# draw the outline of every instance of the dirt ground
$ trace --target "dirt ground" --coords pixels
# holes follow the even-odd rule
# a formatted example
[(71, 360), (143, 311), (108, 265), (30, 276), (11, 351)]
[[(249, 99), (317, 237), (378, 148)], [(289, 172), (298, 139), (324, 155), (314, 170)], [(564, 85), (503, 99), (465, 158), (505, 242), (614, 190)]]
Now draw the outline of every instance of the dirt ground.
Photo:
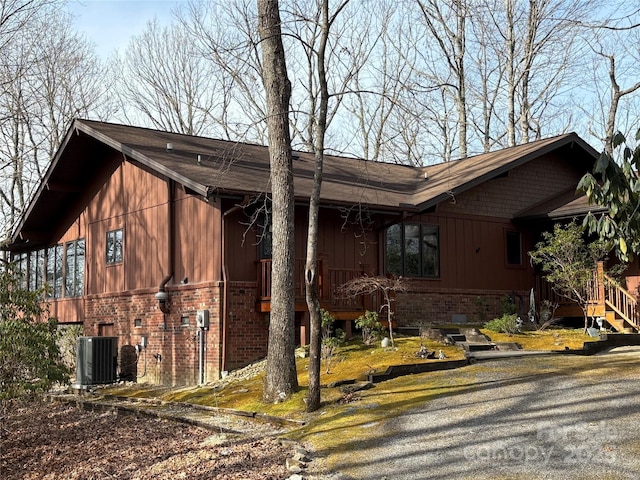
[(166, 420), (87, 411), (65, 404), (36, 402), (13, 407), (5, 413), (1, 423), (0, 452), (0, 477), (4, 480), (35, 480), (170, 479), (280, 479), (288, 477), (285, 465), (286, 458), (291, 456), (292, 447), (272, 438), (265, 438), (225, 443), (222, 437), (211, 431)]

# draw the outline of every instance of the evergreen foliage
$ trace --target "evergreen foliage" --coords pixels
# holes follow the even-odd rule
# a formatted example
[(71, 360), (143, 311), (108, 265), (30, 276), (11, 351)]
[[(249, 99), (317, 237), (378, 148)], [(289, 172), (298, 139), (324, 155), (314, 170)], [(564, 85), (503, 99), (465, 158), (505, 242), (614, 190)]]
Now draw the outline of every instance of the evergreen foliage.
[(56, 320), (49, 317), (48, 309), (42, 306), (40, 301), (44, 294), (43, 290), (33, 292), (25, 289), (20, 275), (9, 264), (0, 270), (0, 402), (30, 394), (45, 392), (57, 383), (65, 384), (69, 382), (69, 369), (64, 364), (57, 341), (59, 336)]

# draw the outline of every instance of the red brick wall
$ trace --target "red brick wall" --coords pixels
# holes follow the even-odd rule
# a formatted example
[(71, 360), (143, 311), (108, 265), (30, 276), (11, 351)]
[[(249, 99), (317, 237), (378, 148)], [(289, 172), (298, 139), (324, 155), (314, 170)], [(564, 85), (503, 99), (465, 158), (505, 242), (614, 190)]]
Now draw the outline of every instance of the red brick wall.
[(267, 314), (256, 312), (257, 282), (229, 282), (227, 302), (227, 340), (226, 369), (233, 370), (267, 356), (268, 330), (269, 326)]
[[(221, 318), (223, 291), (221, 281), (204, 284), (173, 286), (165, 288), (170, 296), (169, 313), (163, 315), (155, 298), (158, 289), (144, 289), (113, 294), (90, 295), (86, 297), (85, 335), (92, 336), (98, 334), (102, 326), (113, 324), (113, 335), (119, 336), (119, 346), (140, 344), (143, 336), (147, 338), (148, 346), (140, 356), (138, 363), (138, 381), (169, 385), (184, 385), (197, 384), (199, 379), (199, 340), (196, 325), (196, 310), (208, 309), (210, 313), (210, 329), (205, 332), (205, 383), (218, 379), (222, 368), (220, 364), (222, 355)], [(240, 368), (266, 356), (268, 336), (268, 321), (266, 315), (256, 313), (257, 282), (229, 282), (227, 305), (228, 311), (226, 361), (225, 370)], [(182, 317), (188, 318), (188, 325), (182, 325)], [(141, 326), (135, 326), (136, 319), (141, 320)]]
[[(113, 334), (119, 337), (119, 346), (140, 344), (143, 336), (147, 338), (148, 346), (138, 360), (138, 381), (171, 385), (197, 384), (199, 371), (199, 343), (196, 325), (196, 310), (201, 309), (208, 309), (210, 313), (210, 329), (205, 334), (205, 381), (211, 381), (218, 378), (220, 369), (219, 319), (221, 292), (218, 282), (213, 283), (166, 287), (171, 299), (168, 304), (170, 311), (166, 315), (161, 312), (155, 296), (157, 289), (144, 289), (113, 294), (88, 295), (86, 299), (85, 335), (97, 335), (102, 325), (113, 324)], [(182, 325), (182, 317), (188, 318), (188, 324)], [(140, 320), (141, 326), (135, 326), (136, 319)]]
[(466, 315), (466, 323), (476, 323), (488, 321), (503, 315), (503, 299), (507, 296), (514, 296), (522, 319), (526, 321), (526, 316), (528, 309), (528, 292), (444, 289), (422, 288), (418, 285), (412, 285), (411, 290), (397, 295), (396, 299), (392, 306), (394, 311), (395, 319), (399, 326), (416, 326), (433, 323), (451, 323), (454, 315)]

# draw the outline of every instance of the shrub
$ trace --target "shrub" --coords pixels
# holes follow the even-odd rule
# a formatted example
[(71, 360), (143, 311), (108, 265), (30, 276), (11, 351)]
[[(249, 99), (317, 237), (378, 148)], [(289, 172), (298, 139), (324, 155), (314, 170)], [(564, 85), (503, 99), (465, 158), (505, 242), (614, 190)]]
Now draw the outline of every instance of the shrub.
[(510, 315), (515, 314), (519, 311), (515, 301), (515, 297), (508, 295), (502, 296), (501, 303), (502, 311), (503, 315)]
[(384, 326), (379, 321), (377, 312), (366, 311), (364, 315), (362, 315), (356, 319), (355, 326), (361, 329), (362, 333), (362, 340), (365, 345), (370, 345), (380, 339), (384, 330)]
[(57, 342), (60, 336), (55, 319), (49, 317), (48, 309), (42, 307), (40, 300), (44, 294), (44, 289), (32, 292), (25, 289), (23, 280), (19, 272), (15, 271), (13, 266), (8, 264), (0, 266), (0, 404), (13, 398), (45, 392), (56, 383), (65, 384), (69, 382), (69, 370), (64, 364)]
[(506, 314), (499, 318), (496, 318), (486, 323), (484, 326), (486, 329), (500, 333), (513, 334), (520, 332), (521, 322), (517, 314)]
[(332, 360), (338, 347), (342, 346), (345, 343), (346, 335), (341, 329), (334, 329), (335, 318), (330, 313), (321, 308), (322, 328), (321, 351), (321, 356), (324, 361), (326, 367), (325, 372), (329, 373)]

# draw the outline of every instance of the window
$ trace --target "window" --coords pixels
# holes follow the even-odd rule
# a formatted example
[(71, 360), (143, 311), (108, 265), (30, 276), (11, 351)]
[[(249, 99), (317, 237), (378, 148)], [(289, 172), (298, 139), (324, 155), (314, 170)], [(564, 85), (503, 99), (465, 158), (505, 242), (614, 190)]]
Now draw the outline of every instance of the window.
[(20, 274), (21, 278), (21, 285), (23, 289), (28, 287), (27, 281), (28, 275), (28, 253), (24, 252), (12, 254), (12, 261), (16, 268), (16, 271)]
[(63, 273), (63, 245), (59, 244), (51, 247), (47, 249), (46, 274), (46, 281), (50, 287), (50, 290), (48, 294), (49, 298), (58, 298), (62, 297)]
[(35, 291), (41, 288), (45, 279), (44, 271), (45, 265), (45, 250), (40, 250), (29, 252), (29, 263), (28, 286), (29, 291)]
[(107, 232), (106, 237), (106, 263), (108, 264), (121, 263), (123, 259), (123, 230), (121, 229), (111, 231)]
[(521, 236), (520, 232), (514, 231), (506, 231), (506, 259), (508, 265), (522, 265), (522, 245)]
[(272, 258), (272, 225), (270, 213), (264, 213), (259, 217), (262, 219), (258, 223), (257, 227), (258, 233), (257, 231), (259, 246), (259, 251), (260, 259), (268, 259)]
[(84, 280), (85, 252), (85, 242), (83, 238), (75, 241), (67, 243), (65, 247), (66, 262), (65, 281), (65, 297), (77, 297), (82, 296), (83, 292)]
[(42, 288), (45, 282), (48, 286), (47, 298), (63, 298), (63, 287), (65, 297), (75, 297), (82, 296), (84, 292), (85, 254), (85, 239), (80, 239), (64, 245), (60, 244), (44, 249), (27, 252), (12, 254), (12, 260), (23, 277), (23, 288), (33, 291)]
[(397, 224), (387, 228), (385, 242), (386, 246), (385, 259), (386, 273), (416, 277), (439, 277), (439, 231), (437, 225), (417, 224)]

